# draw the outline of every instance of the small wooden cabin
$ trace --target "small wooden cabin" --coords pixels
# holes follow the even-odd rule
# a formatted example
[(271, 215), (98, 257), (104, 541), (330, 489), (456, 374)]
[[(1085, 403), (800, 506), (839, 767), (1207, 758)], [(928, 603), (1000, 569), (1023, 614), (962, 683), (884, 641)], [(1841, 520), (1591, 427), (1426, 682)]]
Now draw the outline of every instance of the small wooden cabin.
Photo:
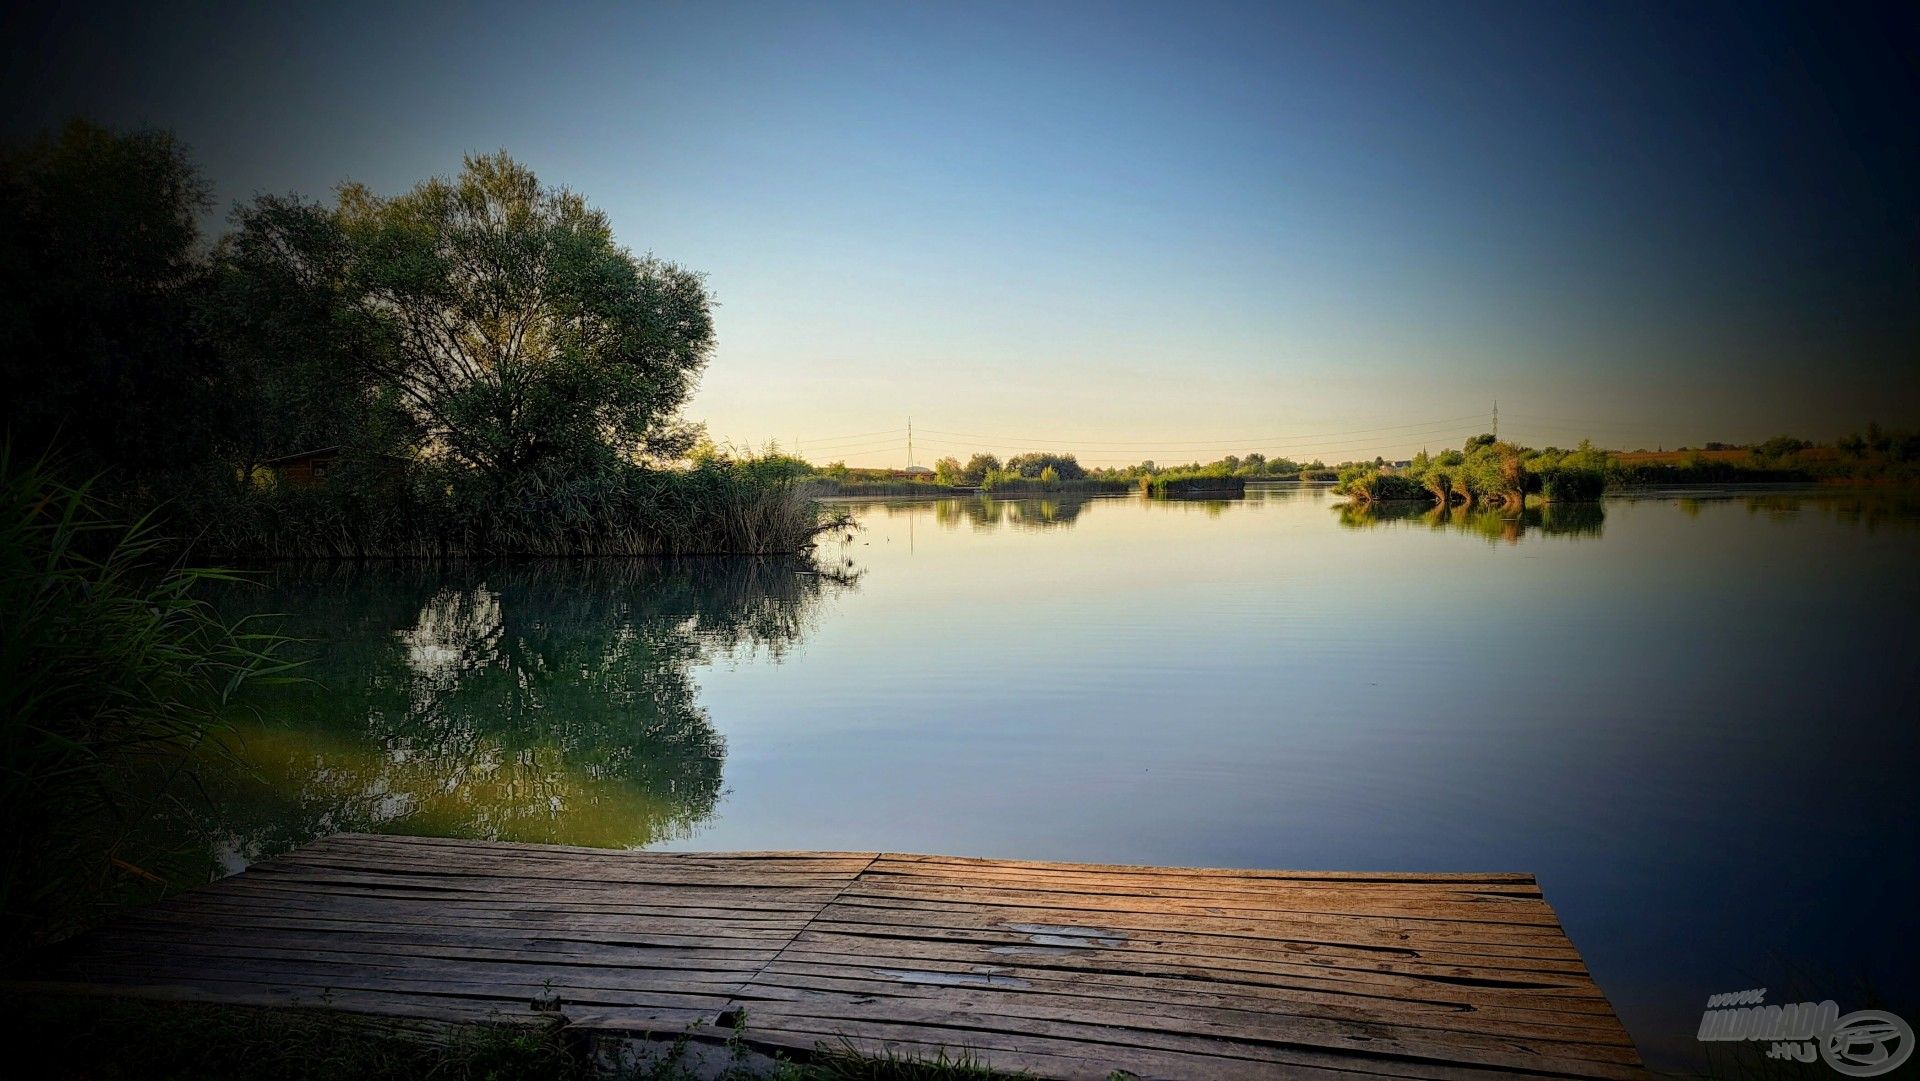
[(301, 488), (314, 487), (324, 482), (340, 456), (341, 447), (333, 446), (286, 455), (260, 464), (271, 472), (275, 482)]

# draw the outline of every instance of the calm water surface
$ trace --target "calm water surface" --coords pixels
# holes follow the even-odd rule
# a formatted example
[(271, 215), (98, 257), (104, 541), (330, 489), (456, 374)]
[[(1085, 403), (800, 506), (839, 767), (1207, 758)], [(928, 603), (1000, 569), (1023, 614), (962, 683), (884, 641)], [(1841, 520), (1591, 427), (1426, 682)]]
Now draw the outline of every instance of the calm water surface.
[(280, 697), (239, 742), (253, 773), (216, 784), (211, 843), (228, 869), (329, 830), (364, 829), (619, 846), (874, 849), (1085, 861), (1310, 869), (1532, 871), (1649, 1058), (1682, 1061), (1707, 994), (1763, 986), (1861, 1007), (1864, 986), (1916, 1022), (1916, 825), (1920, 823), (1920, 507), (1888, 496), (1699, 493), (1610, 499), (1604, 506), (1499, 515), (1372, 517), (1341, 509), (1326, 491), (1279, 488), (1233, 502), (969, 501), (852, 504), (860, 529), (823, 552), (842, 574), (807, 574), (783, 562), (587, 563), (280, 572), (262, 604), (313, 640), (315, 686)]

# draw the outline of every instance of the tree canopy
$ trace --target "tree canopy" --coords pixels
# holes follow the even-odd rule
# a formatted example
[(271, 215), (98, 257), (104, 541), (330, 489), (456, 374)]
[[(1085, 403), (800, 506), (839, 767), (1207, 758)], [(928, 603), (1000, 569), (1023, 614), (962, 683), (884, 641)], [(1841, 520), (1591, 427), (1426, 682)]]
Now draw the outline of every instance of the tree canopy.
[(268, 300), (291, 292), (302, 317), (269, 328), (302, 344), (293, 355), (338, 354), (333, 374), (348, 367), (412, 419), (418, 452), (467, 467), (503, 490), (528, 474), (552, 468), (575, 472), (640, 455), (674, 456), (690, 448), (698, 431), (675, 418), (714, 346), (711, 303), (700, 275), (650, 256), (637, 257), (615, 243), (607, 217), (568, 189), (544, 186), (527, 167), (500, 154), (469, 158), (457, 178), (428, 180), (400, 197), (381, 198), (359, 184), (344, 186), (336, 209), (266, 198), (239, 212), (240, 233), (223, 248), (234, 287)]
[(1005, 464), (1005, 469), (1022, 477), (1039, 479), (1047, 469), (1052, 469), (1060, 480), (1078, 480), (1086, 477), (1086, 472), (1074, 455), (1045, 452), (1032, 452), (1011, 457)]

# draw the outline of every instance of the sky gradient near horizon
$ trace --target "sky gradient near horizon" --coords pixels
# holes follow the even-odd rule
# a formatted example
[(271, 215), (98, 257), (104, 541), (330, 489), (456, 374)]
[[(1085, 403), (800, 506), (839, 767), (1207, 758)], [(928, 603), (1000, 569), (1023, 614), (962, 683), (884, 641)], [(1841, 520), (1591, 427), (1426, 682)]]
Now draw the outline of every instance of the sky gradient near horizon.
[(166, 126), (190, 145), (223, 207), (262, 191), (323, 197), (348, 178), (390, 194), (458, 168), (462, 154), (504, 149), (608, 211), (622, 243), (705, 272), (718, 299), (719, 348), (688, 413), (736, 445), (778, 441), (815, 459), (901, 465), (909, 414), (919, 462), (972, 450), (1077, 449), (1089, 464), (1204, 459), (1251, 450), (1334, 460), (1458, 444), (1499, 401), (1502, 434), (1531, 443), (1650, 447), (1795, 433), (1825, 439), (1866, 423), (1920, 424), (1920, 24), (1911, 8), (1465, 4), (1177, 5), (657, 5), (440, 9), (394, 2), (355, 8), (15, 9), (7, 28), (10, 136), (84, 114), (109, 124)]

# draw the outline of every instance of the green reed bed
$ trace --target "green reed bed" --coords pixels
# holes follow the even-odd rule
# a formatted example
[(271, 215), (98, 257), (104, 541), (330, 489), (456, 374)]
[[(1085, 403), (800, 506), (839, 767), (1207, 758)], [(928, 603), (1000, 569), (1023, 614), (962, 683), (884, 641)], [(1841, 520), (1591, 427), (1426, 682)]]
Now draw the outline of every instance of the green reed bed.
[(1529, 498), (1542, 502), (1590, 502), (1601, 497), (1608, 484), (1608, 456), (1584, 443), (1576, 451), (1538, 450), (1498, 441), (1488, 434), (1467, 441), (1462, 449), (1430, 456), (1424, 452), (1396, 467), (1355, 463), (1342, 468), (1335, 488), (1357, 504), (1417, 502), (1444, 507), (1456, 504), (1514, 508), (1525, 506)]
[(1198, 469), (1169, 471), (1142, 478), (1140, 484), (1142, 492), (1150, 497), (1159, 498), (1198, 495), (1244, 495), (1246, 478), (1218, 468), (1202, 468)]
[(185, 507), (188, 520), (203, 523), (202, 548), (243, 558), (444, 558), (470, 556), (655, 556), (794, 553), (810, 548), (817, 536), (839, 524), (840, 517), (822, 512), (792, 477), (753, 461), (715, 460), (676, 470), (625, 466), (582, 472), (539, 472), (521, 478), (504, 490), (476, 483), (469, 475), (424, 466), (394, 467), (391, 475), (356, 484), (254, 486)]
[(224, 622), (199, 595), (209, 583), (236, 580), (230, 572), (168, 563), (169, 544), (148, 519), (124, 521), (85, 484), (69, 485), (44, 460), (20, 461), (9, 445), (0, 454), (0, 608), (6, 622), (0, 640), (0, 703), (4, 703), (4, 734), (0, 750), (0, 912), (4, 912), (4, 958), (85, 922), (97, 901), (124, 887), (155, 883), (160, 877), (119, 857), (116, 839), (153, 815), (153, 805), (184, 784), (171, 765), (214, 736), (237, 694), (247, 685), (280, 676), (288, 666), (276, 657), (283, 640), (246, 622)]
[(1044, 472), (1041, 476), (1029, 477), (1002, 472), (989, 475), (982, 483), (981, 490), (1000, 498), (1034, 495), (1083, 495), (1119, 493), (1127, 491), (1130, 486), (1124, 481), (1088, 477), (1066, 478)]
[(811, 497), (901, 496), (931, 498), (967, 494), (967, 490), (941, 483), (903, 479), (870, 479), (816, 475), (806, 479), (802, 485), (802, 492)]

